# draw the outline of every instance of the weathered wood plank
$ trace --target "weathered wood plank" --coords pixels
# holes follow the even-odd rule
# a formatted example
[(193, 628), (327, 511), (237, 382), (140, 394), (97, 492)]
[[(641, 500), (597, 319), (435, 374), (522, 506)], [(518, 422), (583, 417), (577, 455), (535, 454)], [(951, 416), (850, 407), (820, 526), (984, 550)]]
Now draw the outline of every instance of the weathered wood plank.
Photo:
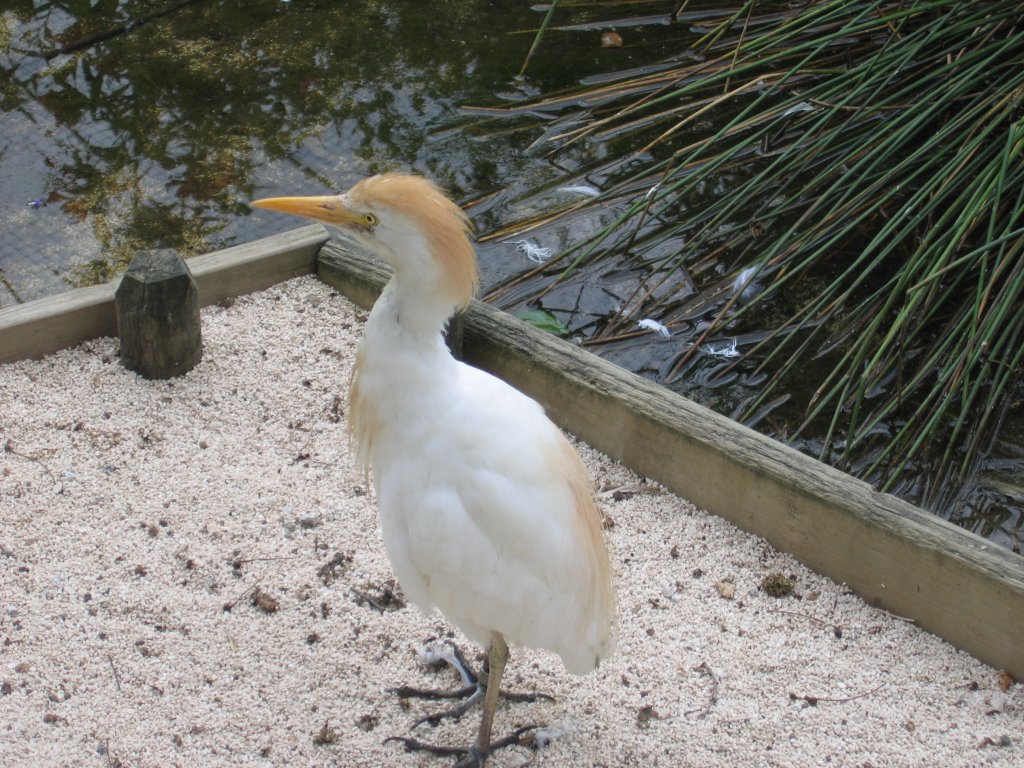
[[(41, 356), (95, 337), (117, 335), (114, 295), (117, 286), (115, 282), (81, 289), (0, 310), (0, 363)], [(205, 306), (227, 298), (262, 289), (294, 276), (314, 272), (317, 249), (327, 240), (327, 233), (320, 225), (312, 225), (191, 259), (189, 265), (199, 289), (200, 303)]]
[(207, 306), (228, 298), (264, 289), (287, 279), (316, 272), (316, 256), (319, 249), (328, 239), (327, 231), (320, 225), (313, 224), (255, 241), (190, 259), (188, 263), (199, 288), (201, 305)]
[[(644, 379), (623, 370), (477, 301), (464, 316), (464, 354), (466, 361), (497, 374), (542, 403), (556, 422), (597, 448), (702, 507), (762, 537), (819, 572), (847, 584), (871, 604), (905, 617), (992, 665), (1024, 680), (1024, 559), (1005, 550), (759, 434)], [(362, 255), (352, 254), (329, 242), (320, 252), (319, 276), (363, 307), (369, 307), (386, 279), (385, 270)]]
[(94, 337), (116, 334), (116, 315), (114, 301), (116, 284), (109, 283), (75, 290), (0, 310), (0, 364), (30, 357), (38, 357)]

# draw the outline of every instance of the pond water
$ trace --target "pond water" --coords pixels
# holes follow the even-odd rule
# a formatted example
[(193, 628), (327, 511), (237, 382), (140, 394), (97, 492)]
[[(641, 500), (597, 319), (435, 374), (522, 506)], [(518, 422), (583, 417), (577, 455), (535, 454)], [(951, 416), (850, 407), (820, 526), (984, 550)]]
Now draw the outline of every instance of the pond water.
[[(623, 32), (623, 44), (606, 47), (592, 11), (566, 12), (558, 21), (580, 21), (577, 27), (549, 33), (521, 78), (517, 76), (546, 10), (524, 2), (459, 0), (392, 3), (344, 0), (6, 0), (0, 13), (0, 228), (0, 308), (114, 278), (140, 249), (175, 248), (189, 256), (294, 228), (295, 220), (248, 209), (246, 201), (275, 194), (315, 194), (341, 190), (370, 173), (394, 169), (416, 170), (437, 181), (468, 207), (478, 231), (484, 291), (534, 267), (540, 248), (557, 252), (615, 220), (617, 209), (597, 210), (527, 234), (494, 236), (505, 227), (591, 196), (607, 180), (581, 172), (610, 148), (599, 142), (582, 143), (553, 161), (535, 146), (549, 113), (528, 111), (497, 117), (493, 109), (659, 60), (684, 49), (696, 36), (687, 25), (642, 20), (643, 12), (665, 14), (664, 3), (637, 4), (638, 25)], [(1018, 403), (973, 488), (945, 516), (1007, 547), (1021, 549), (1024, 422)], [(579, 336), (628, 298), (638, 276), (631, 264), (585, 272), (549, 292), (541, 303)], [(726, 339), (673, 387), (729, 415), (757, 386), (741, 375), (719, 378), (730, 340)], [(656, 334), (592, 350), (657, 381), (670, 351)], [(504, 294), (496, 303), (511, 311), (523, 309), (536, 283)], [(899, 490), (913, 501), (927, 477), (927, 463)], [(785, 433), (785, 409), (758, 426), (775, 435)]]
[[(400, 168), (428, 174), (465, 203), (510, 184), (528, 190), (553, 173), (549, 163), (525, 150), (536, 137), (536, 117), (507, 122), (501, 131), (475, 131), (480, 118), (463, 107), (491, 105), (571, 84), (586, 73), (627, 66), (635, 52), (600, 48), (600, 34), (575, 37), (573, 47), (560, 46), (556, 57), (540, 52), (523, 81), (515, 79), (541, 17), (525, 3), (438, 1), (396, 4), (327, 0), (38, 2), (13, 0), (0, 15), (0, 57), (3, 133), (0, 148), (0, 223), (6, 235), (0, 249), (0, 307), (115, 277), (140, 248), (172, 247), (194, 255), (296, 226), (294, 220), (250, 211), (245, 201), (270, 193), (337, 191), (372, 172)], [(485, 280), (495, 281), (531, 263), (512, 245), (484, 260)], [(500, 204), (492, 198), (477, 223), (485, 227), (498, 222)]]

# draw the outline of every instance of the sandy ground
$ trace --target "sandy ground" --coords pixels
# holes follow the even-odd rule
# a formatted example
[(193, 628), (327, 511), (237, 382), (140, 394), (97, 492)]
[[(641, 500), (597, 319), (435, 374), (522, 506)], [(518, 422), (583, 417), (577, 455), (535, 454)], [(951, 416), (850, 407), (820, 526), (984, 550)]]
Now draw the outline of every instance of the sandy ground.
[[(363, 314), (313, 278), (303, 278), (203, 313), (205, 357), (198, 369), (173, 382), (147, 382), (121, 368), (112, 338), (44, 358), (0, 368), (0, 766), (439, 766), (448, 761), (382, 743), (390, 735), (409, 735), (411, 722), (438, 705), (398, 698), (387, 689), (401, 684), (449, 686), (455, 675), (422, 666), (416, 652), (427, 638), (454, 633), (444, 620), (404, 604), (381, 546), (372, 491), (352, 464), (345, 436), (346, 389)], [(930, 766), (1024, 766), (1024, 687), (899, 618), (871, 609), (845, 589), (583, 446), (610, 522), (609, 540), (619, 584), (621, 638), (616, 656), (595, 674), (575, 679), (545, 652), (513, 651), (507, 687), (548, 692), (556, 701), (503, 705), (496, 720), (496, 736), (524, 723), (545, 722), (551, 744), (537, 752), (521, 747), (495, 755), (495, 766)], [(457, 723), (416, 728), (415, 736), (444, 744), (469, 744), (477, 723), (476, 711)], [(774, 598), (763, 584), (792, 578), (792, 594)]]

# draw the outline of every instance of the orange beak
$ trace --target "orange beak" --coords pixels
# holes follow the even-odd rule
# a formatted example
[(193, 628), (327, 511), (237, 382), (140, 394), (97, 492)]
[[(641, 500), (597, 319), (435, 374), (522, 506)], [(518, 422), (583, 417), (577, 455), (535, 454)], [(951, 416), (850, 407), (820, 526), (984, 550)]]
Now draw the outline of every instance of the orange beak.
[(287, 197), (266, 198), (250, 202), (250, 206), (278, 211), (319, 221), (336, 226), (356, 226), (365, 228), (368, 226), (364, 215), (352, 211), (344, 203), (343, 195), (333, 196)]

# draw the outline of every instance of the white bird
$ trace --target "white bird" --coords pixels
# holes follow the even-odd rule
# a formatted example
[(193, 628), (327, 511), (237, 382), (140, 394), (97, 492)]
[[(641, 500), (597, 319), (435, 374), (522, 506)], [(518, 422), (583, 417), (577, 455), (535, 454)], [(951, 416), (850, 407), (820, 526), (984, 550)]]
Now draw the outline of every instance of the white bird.
[(585, 466), (563, 433), (547, 417), (539, 404), (496, 377), (454, 359), (443, 341), (442, 330), (453, 313), (466, 307), (478, 286), (477, 264), (466, 215), (431, 182), (416, 175), (384, 174), (361, 180), (346, 193), (334, 196), (270, 198), (253, 202), (253, 206), (287, 212), (326, 223), (391, 265), (393, 275), (370, 313), (358, 351), (349, 400), (350, 427), (359, 461), (372, 470), (385, 546), (399, 583), (410, 600), (427, 613), (436, 607), (471, 640), (487, 649), (488, 667), (482, 719), (475, 743), (457, 765), (482, 765), (491, 749), (490, 732), (509, 644), (548, 649), (558, 654), (569, 673), (586, 674), (611, 655), (615, 644), (615, 598), (600, 516)]

